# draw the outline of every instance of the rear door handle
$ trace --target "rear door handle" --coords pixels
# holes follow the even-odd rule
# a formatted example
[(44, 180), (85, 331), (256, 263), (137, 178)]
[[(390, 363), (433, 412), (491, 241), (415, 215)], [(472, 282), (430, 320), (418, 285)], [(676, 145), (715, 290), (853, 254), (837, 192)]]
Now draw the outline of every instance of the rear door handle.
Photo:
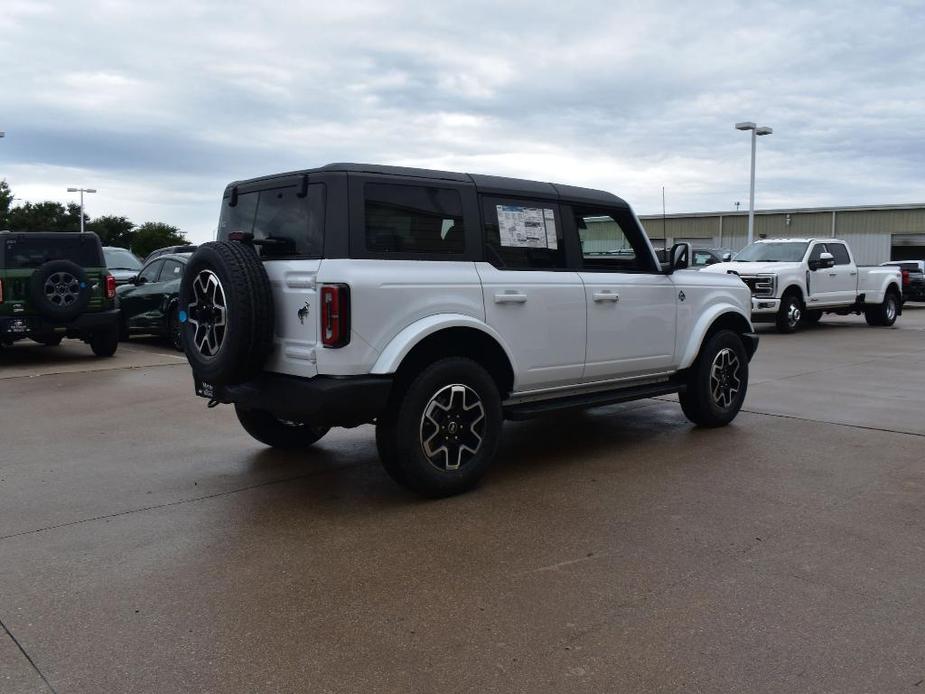
[(494, 296), (495, 303), (516, 303), (521, 304), (527, 302), (527, 296), (524, 294), (516, 292), (504, 292), (506, 293), (496, 294)]
[(614, 292), (607, 290), (598, 292), (594, 292), (592, 295), (595, 302), (618, 302), (620, 298), (618, 294)]
[(857, 272), (855, 271), (849, 272), (850, 276), (856, 276), (857, 274)]
[(836, 277), (837, 275), (837, 273), (829, 273), (829, 276), (832, 277)]

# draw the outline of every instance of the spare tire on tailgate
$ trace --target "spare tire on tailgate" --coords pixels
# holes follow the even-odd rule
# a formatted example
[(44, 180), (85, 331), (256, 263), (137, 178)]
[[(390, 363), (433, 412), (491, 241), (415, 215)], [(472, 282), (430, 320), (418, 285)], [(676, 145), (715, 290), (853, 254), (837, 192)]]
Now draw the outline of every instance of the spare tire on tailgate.
[(262, 263), (253, 248), (240, 242), (222, 241), (203, 244), (191, 257), (186, 266), (180, 288), (178, 314), (185, 353), (196, 375), (203, 380), (214, 385), (228, 385), (242, 382), (259, 372), (273, 348), (274, 310), (270, 282)]
[(50, 321), (63, 323), (72, 321), (85, 311), (91, 298), (92, 288), (85, 272), (78, 264), (68, 260), (51, 260), (38, 267), (31, 276), (29, 287), (29, 297), (33, 307), (37, 313)]

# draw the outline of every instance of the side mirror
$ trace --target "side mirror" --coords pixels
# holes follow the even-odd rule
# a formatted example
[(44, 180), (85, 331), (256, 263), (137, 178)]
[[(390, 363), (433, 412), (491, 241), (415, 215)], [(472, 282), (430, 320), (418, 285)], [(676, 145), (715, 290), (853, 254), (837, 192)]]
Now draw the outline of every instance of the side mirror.
[(130, 280), (131, 284), (138, 286), (145, 284), (147, 280), (144, 276), (137, 275)]
[(733, 259), (733, 254), (731, 252), (727, 252), (723, 254), (722, 255), (722, 261), (725, 262), (729, 262)]
[(669, 254), (669, 260), (668, 275), (677, 270), (689, 268), (690, 250), (690, 244), (684, 243), (676, 243), (671, 248)]
[(825, 269), (833, 267), (835, 264), (835, 260), (833, 254), (826, 252), (822, 252), (818, 260), (810, 260), (808, 264), (810, 270), (815, 271), (819, 269)]

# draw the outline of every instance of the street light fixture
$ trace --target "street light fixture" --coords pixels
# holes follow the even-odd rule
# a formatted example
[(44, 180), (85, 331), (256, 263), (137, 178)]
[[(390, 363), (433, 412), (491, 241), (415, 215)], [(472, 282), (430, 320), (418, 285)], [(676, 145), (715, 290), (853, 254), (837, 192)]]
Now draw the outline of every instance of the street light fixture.
[(67, 192), (80, 192), (80, 232), (84, 234), (84, 193), (92, 194), (97, 192), (97, 190), (92, 188), (86, 188), (68, 187)]
[(773, 129), (769, 127), (758, 126), (753, 122), (746, 121), (735, 124), (735, 129), (743, 131), (751, 131), (751, 162), (749, 208), (748, 227), (747, 244), (751, 244), (753, 240), (754, 217), (755, 164), (756, 154), (756, 144), (757, 136), (760, 136), (773, 134)]

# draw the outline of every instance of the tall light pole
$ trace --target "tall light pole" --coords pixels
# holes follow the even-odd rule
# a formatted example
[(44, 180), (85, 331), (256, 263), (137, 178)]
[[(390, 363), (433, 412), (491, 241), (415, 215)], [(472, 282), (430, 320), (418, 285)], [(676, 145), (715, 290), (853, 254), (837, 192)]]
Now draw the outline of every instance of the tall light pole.
[(754, 215), (754, 194), (755, 186), (756, 144), (757, 136), (769, 135), (773, 133), (772, 127), (759, 127), (753, 122), (740, 122), (735, 125), (735, 129), (744, 131), (751, 130), (751, 151), (749, 209), (748, 226), (747, 244), (753, 243)]
[(85, 188), (67, 187), (67, 192), (80, 192), (80, 232), (84, 234), (84, 193), (92, 194), (97, 192), (97, 189)]

